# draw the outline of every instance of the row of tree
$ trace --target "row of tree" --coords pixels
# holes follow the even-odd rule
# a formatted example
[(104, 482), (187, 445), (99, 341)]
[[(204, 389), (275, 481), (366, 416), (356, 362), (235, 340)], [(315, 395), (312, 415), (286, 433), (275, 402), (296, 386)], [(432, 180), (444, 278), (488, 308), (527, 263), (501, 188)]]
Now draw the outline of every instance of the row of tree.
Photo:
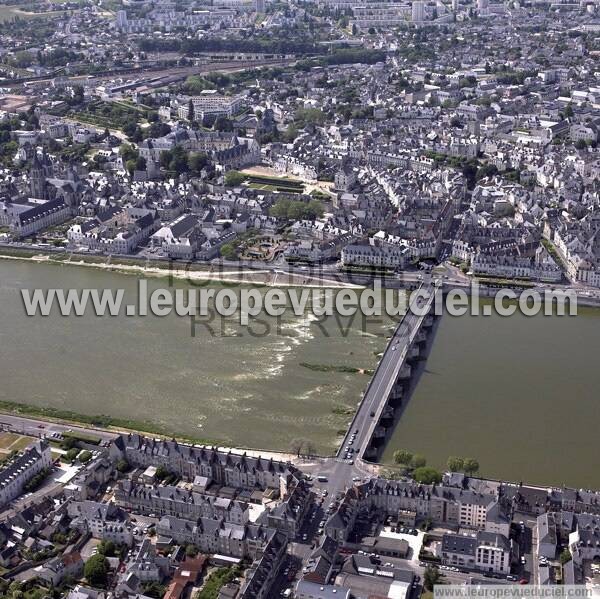
[[(404, 466), (406, 470), (411, 472), (412, 477), (421, 482), (429, 484), (441, 481), (441, 474), (433, 468), (427, 466), (427, 460), (422, 454), (416, 454), (405, 449), (400, 449), (394, 452), (393, 457), (395, 463)], [(480, 466), (478, 461), (473, 458), (466, 458), (454, 456), (450, 456), (447, 461), (447, 467), (452, 472), (464, 472), (465, 474), (472, 475), (479, 471)]]

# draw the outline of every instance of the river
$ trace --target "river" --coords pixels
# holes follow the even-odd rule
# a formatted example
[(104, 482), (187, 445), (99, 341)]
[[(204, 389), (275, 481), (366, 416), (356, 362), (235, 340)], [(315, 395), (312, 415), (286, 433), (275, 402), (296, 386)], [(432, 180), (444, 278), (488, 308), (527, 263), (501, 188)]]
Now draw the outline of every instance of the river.
[(432, 466), (443, 468), (449, 455), (479, 459), (482, 474), (497, 479), (600, 489), (600, 475), (596, 445), (600, 423), (600, 310), (579, 308), (577, 317), (477, 316), (452, 317), (443, 315), (422, 375), (384, 453), (383, 461), (391, 462), (394, 450), (402, 448), (422, 454)]
[[(340, 327), (333, 318), (321, 325), (312, 314), (300, 318), (286, 312), (279, 326), (274, 318), (261, 318), (269, 327), (270, 333), (264, 336), (265, 324), (255, 324), (251, 330), (232, 319), (210, 323), (214, 336), (202, 325), (196, 327), (196, 336), (192, 338), (190, 318), (171, 315), (164, 317), (99, 317), (87, 313), (83, 316), (26, 317), (19, 288), (125, 289), (125, 302), (136, 302), (137, 280), (135, 276), (85, 267), (0, 259), (0, 399), (97, 415), (155, 421), (169, 431), (243, 447), (288, 450), (292, 439), (300, 437), (312, 440), (319, 451), (330, 455), (341, 438), (336, 433), (345, 427), (352, 417), (342, 412), (354, 410), (369, 379), (368, 374), (316, 371), (303, 367), (302, 363), (372, 369), (377, 363), (376, 353), (383, 350), (391, 322), (368, 322), (364, 332), (360, 320), (342, 319)], [(167, 286), (167, 278), (149, 279), (149, 290)]]
[[(288, 450), (292, 438), (309, 438), (321, 453), (333, 452), (351, 415), (340, 412), (353, 410), (370, 378), (365, 374), (313, 371), (301, 363), (373, 368), (392, 324), (387, 319), (369, 323), (364, 332), (359, 321), (329, 319), (324, 328), (311, 316), (296, 317), (286, 312), (278, 333), (275, 320), (267, 318), (271, 333), (257, 337), (233, 320), (226, 321), (215, 337), (199, 326), (193, 338), (188, 317), (60, 317), (26, 317), (19, 288), (124, 288), (126, 300), (134, 301), (138, 282), (136, 276), (84, 267), (0, 259), (0, 399), (95, 414), (154, 421), (170, 431), (243, 447)], [(442, 317), (422, 375), (382, 458), (389, 462), (395, 449), (404, 448), (425, 455), (431, 465), (442, 468), (449, 454), (478, 458), (483, 475), (502, 479), (591, 488), (600, 488), (595, 446), (600, 421), (599, 310), (580, 309), (578, 317)], [(149, 281), (150, 289), (166, 286), (166, 278)]]

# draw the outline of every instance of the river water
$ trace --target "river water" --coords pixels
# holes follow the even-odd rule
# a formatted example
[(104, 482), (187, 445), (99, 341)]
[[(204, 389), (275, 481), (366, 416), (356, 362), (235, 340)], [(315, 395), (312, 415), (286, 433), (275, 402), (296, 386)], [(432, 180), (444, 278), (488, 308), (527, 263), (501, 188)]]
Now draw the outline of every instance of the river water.
[[(391, 327), (389, 319), (366, 323), (330, 320), (322, 327), (313, 316), (296, 317), (288, 312), (278, 327), (274, 319), (266, 319), (271, 334), (256, 336), (233, 320), (223, 323), (215, 337), (199, 326), (193, 338), (188, 317), (62, 317), (56, 314), (43, 318), (25, 316), (19, 288), (124, 288), (126, 301), (135, 301), (137, 282), (136, 276), (83, 267), (0, 259), (0, 399), (76, 411), (156, 422), (171, 431), (239, 446), (288, 450), (294, 437), (310, 438), (321, 453), (332, 453), (341, 437), (336, 434), (351, 418), (339, 411), (354, 409), (369, 379), (367, 374), (307, 370), (301, 363), (373, 368)], [(592, 488), (600, 487), (597, 442), (600, 423), (600, 311), (580, 309), (578, 317), (442, 317), (417, 387), (382, 457), (389, 462), (395, 449), (404, 448), (425, 455), (432, 466), (443, 467), (449, 454), (478, 458), (483, 475), (504, 479)], [(149, 281), (150, 290), (168, 285), (164, 278)], [(262, 325), (254, 328), (256, 334), (265, 330)]]
[[(286, 312), (280, 325), (275, 318), (261, 318), (264, 322), (247, 329), (233, 319), (210, 323), (214, 337), (203, 324), (195, 327), (196, 336), (192, 338), (190, 318), (171, 315), (164, 317), (97, 317), (90, 313), (80, 317), (70, 316), (26, 317), (19, 288), (125, 289), (125, 301), (136, 303), (138, 279), (134, 276), (85, 267), (0, 259), (0, 399), (70, 410), (91, 415), (105, 414), (118, 417), (152, 421), (181, 434), (243, 447), (288, 450), (292, 438), (310, 438), (320, 452), (332, 453), (340, 439), (335, 432), (345, 427), (352, 417), (339, 411), (354, 409), (369, 379), (368, 374), (312, 371), (300, 363), (373, 369), (377, 362), (376, 353), (384, 349), (390, 321), (368, 322), (365, 327), (360, 320), (342, 319), (340, 327), (334, 318), (320, 324), (312, 314), (300, 318)], [(149, 290), (167, 287), (167, 278), (149, 279)], [(263, 335), (267, 322), (269, 335)]]
[(442, 469), (450, 455), (479, 459), (482, 474), (499, 479), (600, 489), (597, 443), (600, 427), (600, 310), (580, 308), (574, 317), (475, 316), (453, 317), (446, 315), (441, 319), (424, 371), (384, 453), (383, 460), (390, 462), (394, 451), (401, 448), (423, 454), (431, 465)]

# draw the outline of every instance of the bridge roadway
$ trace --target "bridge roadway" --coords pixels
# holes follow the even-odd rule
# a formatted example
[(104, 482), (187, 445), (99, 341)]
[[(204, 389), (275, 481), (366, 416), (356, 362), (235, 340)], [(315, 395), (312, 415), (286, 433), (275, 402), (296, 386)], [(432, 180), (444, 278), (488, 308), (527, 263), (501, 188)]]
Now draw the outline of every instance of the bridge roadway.
[(435, 287), (430, 283), (422, 283), (415, 294), (407, 311), (397, 326), (373, 375), (365, 392), (336, 457), (339, 461), (344, 458), (349, 440), (354, 433), (356, 438), (351, 446), (355, 448), (354, 458), (362, 459), (369, 445), (387, 402), (389, 396), (403, 366), (412, 343), (418, 333), (425, 318), (429, 315), (435, 296)]

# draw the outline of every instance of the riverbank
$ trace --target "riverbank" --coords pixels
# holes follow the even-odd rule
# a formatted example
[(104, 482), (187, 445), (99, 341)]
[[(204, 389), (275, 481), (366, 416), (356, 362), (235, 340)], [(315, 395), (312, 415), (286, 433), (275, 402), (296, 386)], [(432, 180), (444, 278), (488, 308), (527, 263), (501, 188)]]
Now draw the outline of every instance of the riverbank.
[[(136, 277), (97, 268), (64, 268), (59, 264), (26, 260), (0, 260), (0, 326), (2, 347), (0, 400), (75, 412), (92, 417), (103, 414), (137, 423), (118, 422), (120, 427), (146, 430), (229, 446), (289, 451), (291, 439), (309, 438), (320, 455), (332, 455), (338, 446), (336, 431), (346, 427), (348, 418), (331, 412), (335, 406), (355, 407), (369, 375), (344, 371), (322, 372), (302, 367), (301, 363), (372, 369), (376, 364), (375, 352), (381, 353), (391, 321), (348, 317), (317, 318), (309, 311), (298, 316), (290, 309), (279, 317), (262, 314), (244, 326), (238, 316), (194, 318), (171, 313), (166, 316), (127, 316), (123, 309), (117, 315), (98, 317), (90, 310), (80, 317), (63, 317), (54, 309), (48, 317), (30, 318), (25, 311), (20, 290), (41, 288), (123, 290), (123, 305), (136, 304), (139, 291)], [(167, 285), (163, 278), (148, 278), (148, 294)], [(139, 421), (150, 421), (156, 428), (144, 425)]]
[(185, 268), (180, 268), (178, 263), (162, 261), (140, 263), (139, 259), (125, 259), (119, 256), (114, 263), (109, 256), (84, 256), (80, 254), (46, 253), (34, 250), (16, 249), (1, 247), (0, 252), (0, 259), (39, 262), (62, 265), (94, 268), (124, 274), (141, 275), (149, 277), (166, 277), (180, 281), (187, 281), (193, 284), (203, 283), (230, 284), (271, 287), (348, 288), (360, 289), (362, 286), (339, 280), (317, 277), (305, 273), (297, 274), (282, 270), (253, 268), (239, 270), (228, 270), (220, 266), (216, 270), (212, 265), (196, 264), (186, 264)]
[(112, 417), (107, 415), (87, 415), (69, 410), (63, 410), (51, 407), (43, 407), (12, 401), (0, 400), (0, 413), (18, 416), (41, 418), (46, 421), (83, 427), (94, 427), (90, 430), (96, 429), (109, 432), (122, 432), (133, 431), (148, 435), (153, 435), (161, 437), (176, 438), (189, 443), (208, 445), (214, 445), (216, 441), (205, 438), (190, 437), (157, 425), (148, 421)]
[[(100, 427), (83, 421), (89, 420), (87, 416), (70, 412), (71, 418), (65, 417), (55, 417), (43, 414), (37, 414), (38, 410), (33, 406), (11, 402), (12, 410), (7, 410), (4, 405), (8, 402), (0, 402), (0, 424), (19, 434), (27, 436), (46, 436), (50, 433), (55, 431), (65, 435), (73, 428), (77, 429), (70, 435), (80, 438), (101, 436), (108, 441), (123, 433), (135, 433), (154, 438), (175, 439), (183, 443), (216, 448), (221, 451), (252, 456), (277, 459), (287, 461), (304, 461), (305, 457), (300, 458), (296, 455), (285, 452), (263, 449), (223, 446), (215, 442), (168, 434), (152, 432), (139, 428), (116, 426)], [(39, 427), (39, 422), (44, 423), (43, 429)], [(133, 420), (128, 423), (135, 424)], [(145, 426), (149, 423), (141, 423)]]

